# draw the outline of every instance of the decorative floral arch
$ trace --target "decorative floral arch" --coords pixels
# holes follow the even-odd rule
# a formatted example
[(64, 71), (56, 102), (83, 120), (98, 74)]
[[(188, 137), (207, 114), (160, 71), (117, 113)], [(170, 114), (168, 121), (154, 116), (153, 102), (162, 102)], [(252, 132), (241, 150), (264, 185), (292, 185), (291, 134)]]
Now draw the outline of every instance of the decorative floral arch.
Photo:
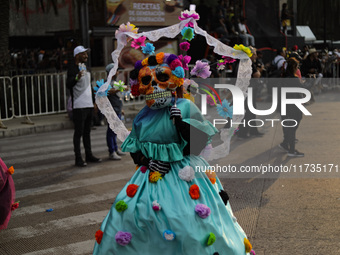
[[(121, 51), (127, 43), (129, 38), (137, 39), (143, 36), (154, 42), (158, 40), (162, 37), (170, 38), (174, 38), (189, 24), (193, 28), (195, 33), (205, 37), (208, 45), (212, 46), (214, 52), (220, 55), (240, 60), (235, 87), (239, 87), (245, 95), (251, 76), (251, 61), (248, 55), (244, 51), (235, 49), (222, 43), (218, 40), (210, 35), (198, 26), (196, 20), (199, 20), (199, 15), (194, 11), (184, 11), (179, 19), (182, 21), (174, 25), (167, 27), (147, 32), (137, 33), (132, 32), (116, 31), (117, 46), (116, 50), (112, 52), (112, 58), (114, 66), (110, 71), (108, 75), (107, 80), (98, 90), (96, 97), (96, 103), (98, 107), (105, 116), (106, 117), (110, 127), (117, 135), (118, 139), (123, 142), (128, 137), (129, 133), (122, 121), (118, 118), (107, 97), (105, 91), (109, 88), (112, 78), (116, 73), (118, 68), (118, 61)], [(220, 135), (223, 143), (216, 147), (210, 149), (202, 154), (208, 160), (218, 159), (229, 154), (229, 150), (230, 140), (233, 134), (233, 128), (222, 129)], [(243, 115), (234, 115), (232, 119), (234, 123), (242, 121)]]

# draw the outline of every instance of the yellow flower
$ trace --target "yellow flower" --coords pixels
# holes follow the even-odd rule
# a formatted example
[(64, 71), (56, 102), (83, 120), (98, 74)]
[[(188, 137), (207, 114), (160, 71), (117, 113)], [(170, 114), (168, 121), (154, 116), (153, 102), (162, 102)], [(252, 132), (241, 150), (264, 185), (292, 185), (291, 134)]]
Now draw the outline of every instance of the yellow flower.
[(249, 56), (247, 57), (251, 57), (252, 55), (252, 53), (249, 47), (247, 47), (242, 44), (238, 45), (236, 44), (233, 48), (236, 50), (240, 50), (244, 52)]
[(248, 253), (252, 250), (252, 246), (248, 239), (246, 238), (244, 238), (244, 243), (246, 252)]
[(126, 26), (127, 30), (136, 34), (138, 33), (138, 28), (136, 28), (136, 26), (128, 22)]
[(158, 171), (154, 172), (151, 172), (149, 176), (149, 181), (153, 183), (155, 183), (160, 179), (162, 179), (161, 175), (162, 176)]

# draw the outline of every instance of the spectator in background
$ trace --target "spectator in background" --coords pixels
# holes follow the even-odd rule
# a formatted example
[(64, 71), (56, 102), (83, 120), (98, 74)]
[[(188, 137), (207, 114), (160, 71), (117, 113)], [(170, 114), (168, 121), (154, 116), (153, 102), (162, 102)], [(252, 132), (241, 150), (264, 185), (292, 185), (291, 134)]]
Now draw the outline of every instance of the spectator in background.
[(277, 49), (277, 56), (273, 59), (272, 64), (275, 68), (277, 70), (281, 70), (283, 66), (286, 61), (286, 48), (282, 47), (284, 48), (281, 48)]
[(285, 34), (287, 34), (287, 27), (290, 27), (291, 25), (290, 17), (291, 18), (294, 16), (290, 15), (290, 14), (287, 8), (287, 3), (283, 3), (282, 5), (281, 16), (281, 20), (282, 32)]
[[(107, 132), (106, 136), (107, 144), (109, 152), (109, 158), (112, 160), (119, 160), (121, 159), (120, 155), (121, 156), (126, 154), (119, 149), (118, 148), (117, 141), (116, 137), (118, 136), (113, 132), (108, 124)], [(120, 119), (121, 119), (121, 115), (124, 114), (122, 107), (123, 106), (120, 94), (122, 93), (118, 90), (117, 90), (113, 88), (108, 91), (108, 98), (115, 112), (119, 118)], [(111, 64), (110, 64), (106, 66), (106, 69), (107, 75), (114, 66), (112, 62)]]
[[(294, 104), (287, 104), (286, 109), (286, 115), (281, 115), (281, 119), (285, 121), (285, 126), (283, 126), (284, 140), (279, 146), (280, 148), (288, 153), (287, 156), (292, 157), (303, 157), (305, 154), (300, 152), (295, 149), (296, 136), (296, 132), (300, 122), (302, 118), (302, 113), (300, 109)], [(299, 63), (293, 58), (287, 59), (287, 67), (284, 73), (283, 77), (288, 78), (286, 83), (284, 83), (284, 87), (301, 87), (301, 83), (296, 75), (296, 71), (297, 71), (299, 67)], [(288, 95), (289, 99), (301, 98), (301, 93), (289, 93)]]
[(243, 45), (247, 46), (251, 46), (255, 47), (255, 40), (253, 36), (249, 34), (248, 34), (246, 25), (247, 19), (243, 17), (241, 17), (238, 24), (239, 32), (240, 33), (239, 35), (242, 41)]
[[(90, 136), (94, 105), (93, 101), (94, 101), (93, 93), (91, 85), (91, 74), (86, 69), (85, 63), (88, 61), (88, 51), (91, 49), (87, 49), (82, 46), (77, 46), (74, 50), (75, 63), (69, 66), (67, 73), (67, 80), (66, 84), (71, 93), (73, 114), (74, 130), (73, 142), (75, 157), (75, 165), (81, 167), (87, 166), (87, 162), (101, 162), (101, 159), (94, 157), (92, 153)], [(82, 158), (80, 145), (81, 141), (82, 137), (85, 150), (86, 162)]]
[(218, 7), (217, 6), (215, 21), (214, 25), (213, 32), (217, 33), (219, 37), (219, 40), (226, 44), (227, 44), (231, 41), (227, 38), (229, 37), (229, 31), (227, 30), (226, 23), (225, 13), (224, 2), (223, 0), (220, 0)]

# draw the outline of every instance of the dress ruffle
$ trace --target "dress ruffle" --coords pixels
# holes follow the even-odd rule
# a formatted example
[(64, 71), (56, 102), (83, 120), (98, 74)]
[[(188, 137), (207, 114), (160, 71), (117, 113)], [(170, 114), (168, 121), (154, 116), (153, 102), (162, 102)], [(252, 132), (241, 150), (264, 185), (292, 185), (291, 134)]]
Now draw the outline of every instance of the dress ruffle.
[(160, 144), (149, 142), (141, 142), (136, 139), (132, 137), (128, 137), (124, 142), (122, 146), (122, 150), (126, 152), (134, 152), (141, 151), (147, 158), (155, 160), (159, 160), (169, 162), (179, 161), (183, 159), (183, 155), (182, 153), (185, 143), (180, 144), (176, 143), (164, 144)]

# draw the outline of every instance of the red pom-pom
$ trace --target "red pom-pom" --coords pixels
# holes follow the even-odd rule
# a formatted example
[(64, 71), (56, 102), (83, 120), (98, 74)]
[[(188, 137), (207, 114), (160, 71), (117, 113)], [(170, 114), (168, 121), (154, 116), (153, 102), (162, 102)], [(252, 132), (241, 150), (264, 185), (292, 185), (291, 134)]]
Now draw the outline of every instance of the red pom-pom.
[(140, 170), (143, 174), (144, 173), (146, 172), (148, 168), (145, 166), (141, 166)]
[(139, 89), (139, 85), (135, 85), (131, 86), (131, 94), (136, 97), (138, 97), (140, 94)]
[(176, 59), (172, 61), (170, 65), (171, 70), (175, 70), (177, 66), (178, 68), (178, 66), (182, 67), (182, 62), (178, 59)]
[(199, 198), (200, 197), (199, 188), (196, 184), (195, 184), (191, 185), (191, 186), (189, 190), (189, 193), (192, 199), (196, 199), (195, 200)]
[(99, 231), (96, 231), (95, 236), (95, 238), (98, 244), (100, 244), (103, 236), (103, 232), (101, 230), (97, 230)]
[(128, 186), (126, 190), (127, 195), (130, 197), (134, 197), (134, 196), (136, 193), (139, 186), (135, 184), (132, 184), (128, 185)]
[(19, 204), (17, 201), (15, 204), (14, 202), (11, 206), (11, 211), (12, 211), (16, 210), (19, 206)]

